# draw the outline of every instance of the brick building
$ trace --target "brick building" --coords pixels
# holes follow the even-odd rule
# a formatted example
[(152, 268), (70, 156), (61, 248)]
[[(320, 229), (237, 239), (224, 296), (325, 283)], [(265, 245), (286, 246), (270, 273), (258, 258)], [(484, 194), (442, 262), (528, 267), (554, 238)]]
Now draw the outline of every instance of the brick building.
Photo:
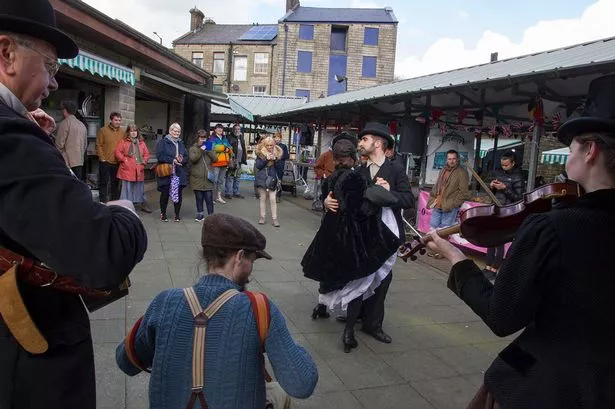
[[(312, 99), (393, 81), (397, 33), (397, 21), (391, 8), (377, 9), (357, 9), (301, 7), (298, 0), (286, 0), (287, 13), (276, 24), (250, 25), (222, 25), (205, 18), (204, 13), (194, 7), (190, 12), (191, 16), (190, 32), (174, 41), (173, 46), (176, 53), (215, 75), (214, 88), (219, 91), (259, 95), (279, 95), (300, 96)], [(361, 67), (354, 71), (348, 67)]]

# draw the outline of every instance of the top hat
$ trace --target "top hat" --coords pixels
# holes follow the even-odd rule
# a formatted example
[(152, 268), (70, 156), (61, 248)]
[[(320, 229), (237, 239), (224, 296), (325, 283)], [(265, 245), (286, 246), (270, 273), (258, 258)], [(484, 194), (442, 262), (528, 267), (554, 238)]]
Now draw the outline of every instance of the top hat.
[(23, 34), (46, 41), (56, 48), (58, 58), (74, 58), (78, 53), (78, 46), (68, 35), (57, 29), (55, 13), (51, 5), (48, 0), (22, 0), (16, 1), (12, 0), (8, 1), (0, 1), (0, 26), (2, 31), (11, 32), (18, 34)]
[(589, 91), (585, 107), (581, 116), (576, 118), (570, 119), (561, 126), (557, 133), (558, 140), (569, 147), (573, 138), (579, 134), (591, 132), (606, 132), (611, 134), (615, 134), (615, 75), (609, 75), (593, 79), (589, 86)]
[[(368, 122), (358, 136), (360, 138), (365, 135), (368, 134), (374, 135), (383, 138), (387, 141), (389, 147), (393, 147), (395, 142), (391, 134), (388, 126), (384, 124), (377, 122)], [(385, 150), (388, 147), (384, 147)]]

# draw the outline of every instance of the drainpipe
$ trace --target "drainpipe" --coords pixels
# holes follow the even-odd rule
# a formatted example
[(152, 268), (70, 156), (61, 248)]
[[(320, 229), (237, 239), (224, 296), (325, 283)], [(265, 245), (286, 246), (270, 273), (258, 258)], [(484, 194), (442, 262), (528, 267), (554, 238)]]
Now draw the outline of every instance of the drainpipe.
[(285, 22), (284, 27), (285, 35), (284, 46), (283, 65), (282, 82), (282, 86), (281, 93), (284, 97), (285, 93), (285, 84), (286, 64), (287, 58), (288, 30), (288, 26)]
[(228, 51), (229, 57), (228, 59), (229, 61), (227, 73), (227, 93), (231, 93), (231, 74), (233, 63), (233, 43), (229, 41), (229, 47)]
[(271, 63), (269, 69), (270, 73), (269, 94), (272, 95), (273, 95), (272, 91), (273, 71), (274, 54), (274, 50), (275, 44), (272, 44), (271, 47)]

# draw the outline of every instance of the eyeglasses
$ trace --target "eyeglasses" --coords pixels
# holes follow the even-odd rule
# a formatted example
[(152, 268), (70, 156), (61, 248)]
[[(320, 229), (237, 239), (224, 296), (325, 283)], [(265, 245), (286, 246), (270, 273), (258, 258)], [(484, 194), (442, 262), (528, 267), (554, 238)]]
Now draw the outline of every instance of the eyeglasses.
[(20, 43), (19, 45), (24, 48), (31, 50), (42, 56), (45, 60), (44, 64), (49, 74), (53, 79), (59, 70), (60, 66), (56, 59), (49, 56), (45, 54), (30, 46), (26, 45)]

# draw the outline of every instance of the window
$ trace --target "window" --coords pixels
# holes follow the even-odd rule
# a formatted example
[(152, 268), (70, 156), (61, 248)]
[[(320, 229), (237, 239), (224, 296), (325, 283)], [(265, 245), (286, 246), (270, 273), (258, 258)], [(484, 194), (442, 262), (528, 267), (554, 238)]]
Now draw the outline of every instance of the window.
[(266, 95), (266, 86), (262, 85), (255, 85), (257, 86), (253, 86), (253, 95), (257, 96), (261, 96)]
[(307, 98), (308, 103), (310, 99), (310, 90), (302, 89), (296, 89), (296, 96), (299, 97), (303, 97)]
[(313, 40), (314, 38), (314, 26), (312, 25), (301, 24), (299, 30), (299, 39), (302, 40)]
[(379, 29), (378, 28), (374, 28), (366, 27), (364, 31), (364, 44), (366, 45), (370, 45), (377, 46), (378, 44)]
[(203, 68), (203, 52), (192, 52), (192, 63), (201, 68)]
[(346, 40), (348, 28), (346, 27), (331, 27), (331, 41), (330, 46), (331, 50), (342, 51), (346, 51)]
[(374, 78), (376, 77), (377, 69), (376, 62), (377, 64), (377, 57), (369, 56), (364, 56), (363, 58), (362, 71), (362, 76), (365, 77), (370, 78)]
[(267, 53), (255, 53), (254, 56), (254, 73), (257, 74), (267, 74), (268, 70), (268, 66), (269, 54)]
[(247, 81), (247, 56), (235, 56), (234, 59), (234, 81)]
[(297, 70), (297, 72), (301, 72), (308, 73), (312, 72), (312, 52), (310, 51), (298, 51)]
[(213, 55), (213, 73), (216, 74), (220, 74), (225, 73), (225, 54), (222, 52), (214, 52)]

